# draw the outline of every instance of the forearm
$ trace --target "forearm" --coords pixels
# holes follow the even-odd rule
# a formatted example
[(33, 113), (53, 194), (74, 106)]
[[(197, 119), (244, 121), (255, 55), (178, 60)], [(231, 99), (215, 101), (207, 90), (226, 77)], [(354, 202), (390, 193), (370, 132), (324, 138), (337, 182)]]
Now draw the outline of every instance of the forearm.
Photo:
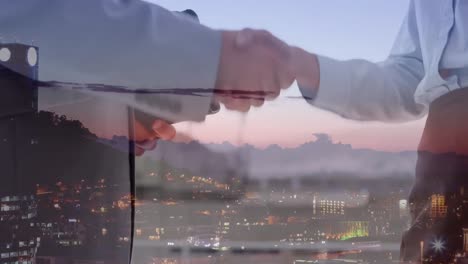
[(221, 33), (177, 16), (171, 12), (156, 5), (137, 0), (129, 1), (85, 0), (80, 1), (66, 0), (52, 0), (45, 2), (38, 0), (24, 0), (11, 2), (2, 2), (2, 7), (19, 9), (18, 14), (1, 14), (0, 19), (0, 29), (3, 37), (14, 41), (32, 43), (39, 46), (41, 64), (40, 75), (42, 80), (53, 80), (75, 82), (102, 83), (145, 88), (206, 88), (213, 88), (216, 78), (221, 42)]
[(417, 118), (424, 114), (425, 110), (423, 106), (414, 103), (414, 92), (420, 80), (421, 70), (418, 62), (408, 58), (402, 59), (391, 58), (384, 63), (374, 63), (364, 60), (339, 61), (325, 57), (308, 54), (300, 57), (309, 60), (302, 63), (306, 70), (299, 70), (298, 81), (301, 91), (311, 104), (336, 113), (346, 118), (367, 121), (381, 121), (392, 122), (405, 121)]
[[(194, 88), (213, 89), (216, 81), (221, 47), (221, 33), (198, 24), (153, 4), (137, 0), (129, 1), (85, 0), (52, 0), (44, 2), (40, 0), (7, 1), (1, 0), (0, 29), (4, 42), (32, 43), (39, 48), (40, 63), (39, 70), (39, 78), (43, 81), (55, 81), (81, 83), (91, 83), (123, 86), (129, 89), (167, 89)], [(210, 107), (211, 94), (207, 93), (202, 96), (148, 95), (143, 103), (139, 94), (123, 94), (102, 92), (93, 93), (121, 103), (127, 103), (173, 121), (190, 120), (203, 120)], [(48, 101), (57, 104), (63, 103), (70, 93), (64, 91), (46, 92), (40, 91), (39, 96), (42, 102)], [(177, 107), (175, 112), (168, 108), (168, 104)], [(14, 14), (4, 10), (15, 10)], [(158, 99), (151, 103), (151, 98)]]
[(392, 121), (402, 121), (414, 119), (422, 116), (427, 111), (426, 107), (415, 103), (414, 94), (425, 73), (414, 4), (414, 1), (410, 1), (409, 9), (393, 47), (387, 60), (381, 63), (375, 63), (364, 60), (356, 60), (340, 61), (321, 56), (310, 55), (297, 57), (309, 57), (308, 72), (304, 73), (306, 79), (302, 84), (298, 77), (301, 89), (305, 95), (312, 95), (313, 99), (308, 101), (312, 104), (339, 114), (346, 118), (361, 120)]

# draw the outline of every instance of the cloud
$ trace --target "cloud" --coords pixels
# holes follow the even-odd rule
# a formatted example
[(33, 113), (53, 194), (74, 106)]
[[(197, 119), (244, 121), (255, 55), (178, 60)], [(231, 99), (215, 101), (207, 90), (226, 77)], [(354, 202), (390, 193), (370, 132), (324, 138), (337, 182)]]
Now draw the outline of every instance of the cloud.
[(389, 152), (366, 149), (355, 149), (351, 145), (332, 142), (332, 138), (327, 134), (314, 134), (316, 140), (294, 148), (282, 148), (273, 145), (265, 149), (259, 149), (251, 145), (245, 145), (237, 148), (230, 144), (203, 144), (194, 141), (190, 143), (160, 142), (156, 151), (151, 154), (155, 159), (163, 159), (174, 166), (197, 170), (204, 169), (205, 173), (211, 170), (219, 174), (223, 171), (220, 167), (228, 165), (229, 171), (236, 170), (247, 170), (249, 178), (265, 179), (274, 178), (317, 177), (346, 174), (351, 177), (366, 178), (392, 177), (396, 175), (413, 175), (417, 157), (415, 152)]

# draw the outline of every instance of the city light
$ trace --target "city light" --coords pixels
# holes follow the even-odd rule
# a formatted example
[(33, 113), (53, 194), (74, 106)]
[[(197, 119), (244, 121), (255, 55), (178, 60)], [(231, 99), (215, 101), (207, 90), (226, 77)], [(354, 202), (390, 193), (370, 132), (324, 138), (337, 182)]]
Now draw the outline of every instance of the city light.
[(431, 242), (431, 246), (433, 250), (434, 250), (438, 253), (442, 253), (446, 248), (446, 242), (444, 240), (440, 239), (435, 239), (435, 240)]
[(9, 61), (9, 60), (11, 57), (11, 53), (9, 49), (7, 48), (1, 48), (0, 51), (0, 61), (5, 62)]
[(38, 55), (36, 49), (32, 47), (31, 46), (28, 50), (27, 55), (27, 60), (29, 64), (31, 67), (36, 66), (36, 65), (38, 61)]

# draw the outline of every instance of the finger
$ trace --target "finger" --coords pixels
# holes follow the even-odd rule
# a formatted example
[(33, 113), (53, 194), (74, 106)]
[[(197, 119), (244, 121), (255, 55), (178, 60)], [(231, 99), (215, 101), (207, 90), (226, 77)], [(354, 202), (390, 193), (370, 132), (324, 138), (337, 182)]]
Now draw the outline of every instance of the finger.
[(142, 156), (145, 152), (145, 150), (137, 146), (135, 146), (134, 151), (135, 156)]
[(254, 98), (250, 100), (250, 104), (253, 106), (258, 108), (259, 107), (263, 106), (264, 102), (264, 99), (258, 98)]
[(236, 99), (236, 97), (233, 101), (233, 104), (234, 108), (236, 111), (245, 113), (249, 111), (251, 106), (250, 103), (250, 99)]
[(289, 89), (295, 80), (295, 76), (289, 66), (290, 65), (285, 65), (281, 66), (282, 70), (279, 71), (278, 75), (280, 89)]
[(146, 151), (150, 151), (155, 149), (157, 145), (157, 140), (148, 140), (146, 141), (142, 142), (138, 142), (137, 141), (136, 146)]
[(271, 80), (269, 81), (270, 85), (269, 87), (264, 87), (267, 88), (266, 100), (270, 101), (276, 99), (280, 94), (280, 81), (277, 73), (272, 76), (268, 78)]
[(227, 100), (225, 105), (226, 109), (234, 111), (243, 112), (248, 112), (250, 109), (249, 99), (241, 99), (233, 98), (229, 100)]
[(161, 120), (155, 120), (152, 127), (154, 132), (156, 133), (157, 137), (166, 140), (170, 140), (174, 138), (176, 133), (176, 131), (174, 127), (166, 122)]
[(276, 96), (278, 91), (289, 88), (295, 80), (295, 76), (292, 72), (291, 68), (288, 62), (281, 62), (275, 63), (273, 62), (271, 67), (272, 69), (269, 77), (272, 81), (273, 85), (270, 84), (270, 87), (266, 87), (268, 91), (272, 91), (273, 93), (273, 97), (275, 94)]
[(267, 94), (266, 99), (268, 101), (272, 101), (279, 97), (280, 93), (279, 89), (278, 91), (274, 91)]
[(265, 74), (262, 76), (264, 76), (260, 81), (260, 89), (264, 92), (266, 97), (270, 96), (268, 95), (275, 92), (277, 86), (278, 86), (274, 77), (270, 72), (269, 74)]
[(226, 107), (227, 105), (231, 105), (232, 97), (232, 95), (230, 94), (223, 93), (221, 94), (215, 94), (215, 100)]
[(134, 124), (134, 138), (131, 139), (137, 142), (143, 142), (149, 140), (153, 140), (157, 138), (157, 134), (149, 129), (146, 128), (139, 120), (135, 119)]

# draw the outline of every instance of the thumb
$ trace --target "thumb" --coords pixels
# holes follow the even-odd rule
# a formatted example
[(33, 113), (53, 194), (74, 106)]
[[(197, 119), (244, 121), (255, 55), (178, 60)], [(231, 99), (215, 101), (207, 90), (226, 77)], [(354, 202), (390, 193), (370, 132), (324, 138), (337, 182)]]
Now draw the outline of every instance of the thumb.
[(316, 89), (319, 87), (320, 75), (318, 60), (316, 55), (308, 52), (300, 48), (296, 47), (291, 47), (291, 59), (289, 67), (294, 74), (296, 79), (300, 86), (308, 87)]
[(153, 123), (152, 127), (153, 131), (157, 134), (157, 137), (162, 139), (165, 140), (170, 140), (174, 138), (176, 134), (176, 131), (174, 127), (170, 124), (164, 121), (160, 120), (155, 120)]
[(235, 44), (237, 48), (242, 48), (240, 49), (247, 48), (251, 45), (254, 40), (254, 30), (247, 28), (238, 32), (235, 39)]

